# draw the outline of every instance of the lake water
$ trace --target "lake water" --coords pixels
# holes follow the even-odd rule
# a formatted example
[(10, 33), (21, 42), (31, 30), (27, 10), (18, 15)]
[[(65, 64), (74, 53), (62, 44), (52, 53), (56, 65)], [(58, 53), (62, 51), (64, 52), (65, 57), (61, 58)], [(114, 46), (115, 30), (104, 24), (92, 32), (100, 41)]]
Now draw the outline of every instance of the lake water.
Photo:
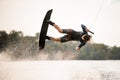
[(83, 61), (84, 60), (77, 61), (72, 60), (68, 61), (67, 60), (65, 61), (24, 61), (4, 62), (1, 61), (0, 64), (0, 80), (120, 80), (120, 61), (108, 61), (110, 60), (102, 61), (91, 61), (87, 60)]

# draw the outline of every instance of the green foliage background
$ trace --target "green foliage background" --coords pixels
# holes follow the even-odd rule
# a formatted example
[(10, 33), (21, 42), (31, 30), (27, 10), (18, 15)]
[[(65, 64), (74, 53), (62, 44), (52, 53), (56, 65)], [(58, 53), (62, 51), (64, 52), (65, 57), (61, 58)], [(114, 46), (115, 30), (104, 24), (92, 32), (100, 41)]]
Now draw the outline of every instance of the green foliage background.
[[(49, 59), (52, 60), (57, 59), (59, 58), (60, 60), (63, 59), (86, 60), (119, 60), (120, 58), (120, 47), (115, 47), (117, 46), (112, 47), (106, 46), (108, 45), (93, 43), (94, 44), (89, 44), (89, 43), (83, 47), (82, 47), (80, 51), (76, 51), (75, 48), (77, 46), (81, 43), (77, 42), (69, 42), (63, 43), (50, 41), (46, 41), (46, 46), (44, 50), (40, 51), (39, 52), (38, 46), (38, 42), (36, 40), (38, 39), (39, 35), (38, 35), (39, 33), (36, 34), (36, 36), (23, 36), (23, 33), (20, 31), (14, 31), (14, 30), (9, 33), (9, 34), (4, 31), (0, 31), (0, 53), (4, 52), (8, 52), (3, 54), (9, 54), (11, 58), (16, 60), (21, 59), (30, 58), (34, 58), (35, 60), (41, 58), (35, 57), (38, 56), (41, 54), (42, 54), (41, 57), (43, 57), (43, 54), (49, 56), (48, 61)], [(61, 57), (61, 58), (58, 57), (62, 56)], [(56, 56), (57, 54), (57, 58)], [(53, 57), (54, 55), (54, 59)]]

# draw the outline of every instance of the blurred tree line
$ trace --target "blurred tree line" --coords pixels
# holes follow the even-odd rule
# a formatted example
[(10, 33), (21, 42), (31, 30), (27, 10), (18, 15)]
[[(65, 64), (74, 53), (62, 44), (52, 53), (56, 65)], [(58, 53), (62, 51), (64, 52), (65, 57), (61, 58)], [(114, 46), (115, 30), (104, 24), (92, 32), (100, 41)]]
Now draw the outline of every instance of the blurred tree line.
[[(46, 54), (57, 53), (58, 51), (62, 53), (67, 53), (78, 54), (76, 58), (78, 60), (110, 60), (108, 59), (113, 60), (119, 60), (120, 58), (120, 47), (115, 47), (117, 46), (111, 47), (110, 47), (106, 45), (102, 44), (98, 44), (94, 43), (95, 44), (89, 44), (89, 43), (83, 47), (82, 47), (80, 51), (76, 51), (75, 48), (77, 46), (81, 43), (77, 42), (70, 42), (62, 43), (50, 41), (46, 41), (46, 46), (44, 50), (41, 52), (44, 52)], [(38, 40), (37, 40), (39, 36), (39, 33), (36, 33), (36, 36), (25, 36), (24, 37), (23, 32), (19, 31), (14, 31), (14, 30), (9, 33), (9, 34), (4, 31), (0, 31), (0, 52), (8, 50), (13, 52), (12, 55), (13, 56), (19, 58), (17, 57), (22, 57), (26, 56), (27, 57), (31, 56), (33, 57), (39, 53), (40, 54), (39, 50), (38, 49)]]
[(9, 44), (15, 44), (19, 42), (19, 40), (22, 36), (22, 32), (19, 31), (17, 32), (13, 30), (13, 31), (10, 32), (10, 34), (8, 34), (4, 31), (0, 31), (0, 50), (4, 50)]

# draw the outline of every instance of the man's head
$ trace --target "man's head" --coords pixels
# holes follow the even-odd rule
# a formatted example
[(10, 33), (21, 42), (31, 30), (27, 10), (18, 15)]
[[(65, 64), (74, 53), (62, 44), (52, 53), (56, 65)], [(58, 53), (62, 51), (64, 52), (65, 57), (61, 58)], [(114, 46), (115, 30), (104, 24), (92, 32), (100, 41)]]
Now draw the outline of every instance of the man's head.
[(84, 34), (82, 37), (83, 40), (88, 41), (90, 40), (92, 36), (87, 34)]

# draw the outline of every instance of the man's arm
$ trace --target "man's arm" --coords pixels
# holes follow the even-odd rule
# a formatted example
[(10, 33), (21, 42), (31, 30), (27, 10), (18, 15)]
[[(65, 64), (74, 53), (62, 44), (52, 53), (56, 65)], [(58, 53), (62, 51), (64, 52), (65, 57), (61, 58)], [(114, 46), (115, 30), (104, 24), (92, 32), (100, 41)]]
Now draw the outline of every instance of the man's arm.
[(81, 25), (82, 29), (85, 34), (87, 34), (88, 30), (86, 26), (82, 24)]
[(95, 33), (91, 31), (84, 25), (82, 23), (81, 26), (83, 30), (83, 31), (86, 35), (88, 31), (89, 32), (93, 34)]
[(80, 48), (84, 46), (86, 43), (87, 42), (81, 42), (81, 43), (77, 48), (76, 46), (76, 50), (80, 50)]

